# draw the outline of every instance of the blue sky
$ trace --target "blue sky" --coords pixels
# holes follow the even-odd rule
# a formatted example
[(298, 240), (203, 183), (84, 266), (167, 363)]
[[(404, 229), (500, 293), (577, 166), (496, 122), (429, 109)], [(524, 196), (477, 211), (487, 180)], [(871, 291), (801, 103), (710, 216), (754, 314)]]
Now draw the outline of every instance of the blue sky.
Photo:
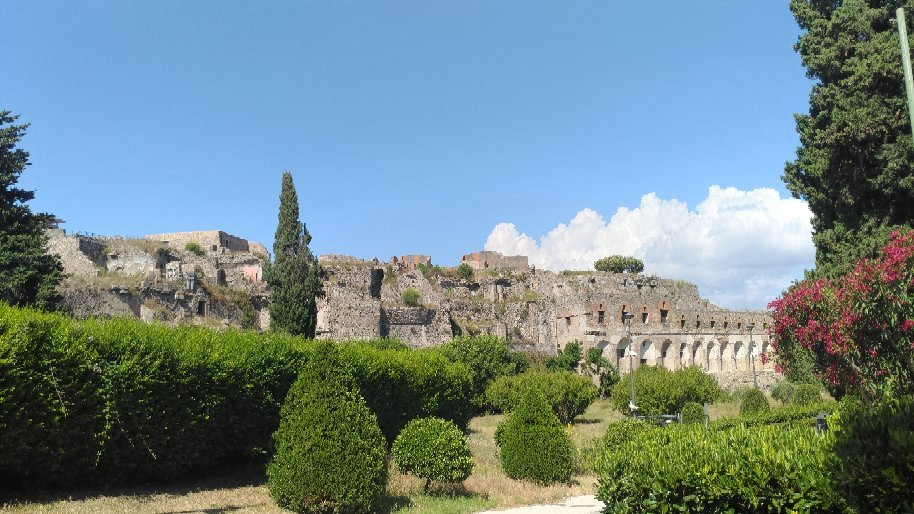
[[(609, 226), (619, 212), (643, 209), (646, 195), (687, 207), (677, 215), (704, 219), (692, 238), (717, 228), (697, 208), (713, 199), (712, 186), (748, 193), (743, 211), (757, 207), (756, 194), (788, 198), (779, 176), (798, 145), (792, 113), (807, 111), (810, 83), (792, 47), (800, 32), (786, 6), (779, 2), (533, 2), (529, 1), (383, 2), (57, 2), (0, 0), (0, 19), (4, 19), (0, 107), (14, 111), (32, 125), (22, 144), (33, 160), (21, 183), (38, 192), (32, 208), (57, 214), (71, 231), (130, 235), (216, 228), (270, 245), (275, 228), (281, 172), (292, 170), (315, 253), (344, 253), (369, 258), (414, 253), (430, 254), (436, 264), (457, 264), (461, 254), (484, 248), (531, 248), (495, 230), (508, 224), (543, 250), (550, 233), (593, 211)], [(541, 267), (586, 266), (584, 255), (621, 248), (644, 258), (648, 268), (693, 279), (715, 300), (734, 306), (759, 307), (812, 263), (811, 244), (792, 249), (777, 273), (760, 264), (744, 268), (743, 254), (725, 241), (696, 252), (726, 252), (735, 274), (718, 284), (703, 284), (702, 272), (663, 265), (653, 254), (671, 234), (661, 234), (639, 247), (610, 238), (600, 247), (563, 246), (567, 258), (540, 257)], [(747, 253), (780, 255), (776, 235), (748, 232), (744, 239), (767, 241), (743, 248)], [(791, 217), (772, 229), (760, 223), (755, 230), (806, 230)], [(751, 280), (766, 280), (764, 292), (748, 292)], [(777, 200), (760, 212), (782, 212)], [(667, 245), (673, 257), (691, 249)], [(731, 227), (727, 237), (739, 241), (742, 235)], [(626, 233), (648, 231), (636, 222)], [(677, 225), (662, 216), (653, 223)]]

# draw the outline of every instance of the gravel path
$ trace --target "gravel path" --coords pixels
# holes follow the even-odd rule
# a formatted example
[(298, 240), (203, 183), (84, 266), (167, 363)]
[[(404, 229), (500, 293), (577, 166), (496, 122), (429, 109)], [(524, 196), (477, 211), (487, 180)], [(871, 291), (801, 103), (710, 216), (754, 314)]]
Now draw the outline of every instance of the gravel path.
[(604, 504), (591, 495), (567, 498), (558, 503), (554, 504), (541, 505), (521, 507), (504, 510), (492, 511), (485, 511), (477, 514), (599, 514), (604, 506)]

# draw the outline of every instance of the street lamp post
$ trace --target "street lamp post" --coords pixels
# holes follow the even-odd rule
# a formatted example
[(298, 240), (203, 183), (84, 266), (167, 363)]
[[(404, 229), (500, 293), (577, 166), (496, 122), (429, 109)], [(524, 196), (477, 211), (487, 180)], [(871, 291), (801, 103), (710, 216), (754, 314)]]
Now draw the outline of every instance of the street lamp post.
[(751, 367), (754, 386), (758, 390), (758, 386), (755, 368), (755, 352), (753, 340), (753, 331), (755, 327), (755, 323), (750, 323), (746, 325), (749, 332), (750, 341), (749, 342)]
[(628, 312), (623, 312), (623, 319), (626, 325), (626, 331), (629, 344), (629, 349), (628, 353), (630, 364), (630, 379), (631, 393), (629, 407), (633, 417), (637, 408), (635, 401), (634, 370), (634, 360), (635, 352), (633, 349), (633, 344), (631, 336), (631, 321), (634, 315)]

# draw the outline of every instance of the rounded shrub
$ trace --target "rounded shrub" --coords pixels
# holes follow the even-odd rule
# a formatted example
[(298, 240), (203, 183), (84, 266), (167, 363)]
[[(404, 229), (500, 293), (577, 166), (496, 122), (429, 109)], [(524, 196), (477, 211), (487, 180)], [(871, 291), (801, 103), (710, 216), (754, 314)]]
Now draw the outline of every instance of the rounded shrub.
[(681, 413), (681, 419), (682, 423), (689, 424), (704, 423), (705, 419), (705, 414), (702, 405), (695, 402), (687, 402), (683, 407)]
[(330, 343), (321, 343), (290, 390), (282, 409), (280, 424), (274, 436), (275, 454), (267, 468), (268, 486), (271, 495), (280, 507), (302, 513), (348, 512), (355, 513), (372, 512), (384, 491), (387, 479), (386, 444), (376, 418), (357, 391), (354, 381), (343, 368), (336, 348)]
[(794, 395), (796, 391), (796, 385), (793, 383), (786, 380), (779, 380), (771, 388), (771, 394), (772, 398), (786, 405), (792, 403)]
[(805, 383), (797, 386), (791, 402), (795, 405), (802, 406), (807, 406), (816, 404), (822, 402), (822, 397), (820, 393), (820, 388), (817, 384)]
[(740, 407), (740, 415), (744, 416), (748, 416), (765, 413), (770, 411), (770, 405), (764, 393), (757, 389), (752, 389), (744, 392)]
[(431, 482), (461, 482), (469, 476), (473, 468), (473, 462), (471, 452), (462, 432), (454, 423), (440, 418), (430, 417), (411, 420), (398, 435), (393, 445), (392, 451), (397, 468), (401, 471), (426, 479), (425, 490), (427, 490)]
[[(649, 366), (640, 366), (635, 371), (634, 376), (636, 395), (636, 401), (640, 414), (653, 415), (679, 413), (687, 402), (710, 403), (722, 397), (724, 393), (711, 375), (696, 367), (683, 368), (674, 372), (661, 367)], [(611, 399), (613, 406), (623, 413), (628, 413), (630, 397), (630, 376), (625, 376), (612, 387)]]
[(529, 389), (518, 407), (499, 426), (496, 432), (496, 442), (500, 448), (499, 455), (505, 473), (512, 478), (531, 481), (541, 484), (548, 484), (556, 482), (566, 482), (570, 479), (574, 465), (574, 448), (559, 419), (553, 412), (542, 393), (536, 389)]

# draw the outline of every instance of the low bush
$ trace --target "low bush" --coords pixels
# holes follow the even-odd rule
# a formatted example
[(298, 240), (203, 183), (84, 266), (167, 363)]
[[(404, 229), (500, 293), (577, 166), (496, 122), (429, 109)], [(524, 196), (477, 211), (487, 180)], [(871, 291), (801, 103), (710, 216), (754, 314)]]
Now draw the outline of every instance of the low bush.
[(738, 426), (729, 430), (705, 432), (703, 428), (692, 425), (675, 425), (642, 432), (618, 448), (606, 448), (598, 462), (598, 498), (607, 504), (605, 513), (666, 512), (847, 512), (825, 473), (830, 460), (829, 436), (819, 436), (811, 428), (764, 426), (749, 428)]
[(706, 417), (703, 406), (694, 402), (687, 402), (683, 407), (681, 413), (681, 422), (687, 424), (704, 423)]
[(792, 403), (799, 406), (805, 406), (817, 404), (822, 402), (821, 387), (817, 384), (804, 383), (797, 386), (794, 394), (791, 400)]
[(598, 390), (588, 377), (569, 372), (528, 371), (519, 375), (498, 377), (486, 390), (486, 400), (488, 405), (494, 409), (506, 412), (517, 408), (527, 392), (533, 389), (539, 390), (544, 396), (554, 412), (562, 423), (570, 423), (576, 417), (584, 413), (588, 407), (598, 397)]
[(424, 488), (427, 491), (431, 481), (452, 483), (461, 482), (469, 476), (473, 468), (472, 456), (464, 435), (458, 427), (451, 422), (443, 419), (430, 417), (411, 420), (397, 437), (393, 445), (392, 451), (397, 468), (404, 473), (409, 473), (427, 479)]
[(401, 298), (406, 305), (412, 307), (419, 307), (421, 300), (421, 296), (420, 292), (415, 289), (411, 288), (406, 288), (401, 294)]
[(914, 504), (914, 495), (910, 486), (914, 481), (914, 398), (904, 397), (899, 399), (868, 407), (859, 402), (844, 402), (840, 414), (840, 427), (836, 427), (834, 449), (835, 465), (829, 468), (831, 478), (856, 512), (909, 512)]
[(199, 243), (191, 241), (185, 245), (185, 250), (192, 253), (197, 256), (203, 256), (205, 252)]
[(376, 418), (359, 393), (354, 380), (343, 366), (336, 348), (330, 343), (322, 343), (291, 389), (283, 406), (280, 424), (274, 436), (276, 452), (267, 469), (269, 492), (279, 506), (300, 513), (346, 512), (371, 513), (385, 489), (387, 479), (386, 444)]
[(643, 432), (659, 429), (659, 427), (647, 422), (631, 418), (623, 418), (622, 420), (615, 422), (609, 424), (602, 440), (603, 447), (610, 451), (620, 448)]
[[(133, 320), (78, 320), (0, 304), (0, 484), (31, 486), (56, 485), (77, 482), (110, 482), (172, 478), (191, 471), (211, 469), (238, 459), (265, 459), (271, 451), (271, 435), (279, 424), (280, 407), (293, 382), (313, 351), (314, 343), (283, 335), (232, 331), (218, 332), (196, 327), (169, 328)], [(376, 415), (390, 443), (410, 418), (438, 416), (464, 426), (471, 413), (472, 381), (468, 370), (433, 351), (379, 350), (366, 345), (341, 344), (344, 367), (354, 375), (361, 392)]]
[(465, 280), (471, 280), (474, 273), (472, 267), (465, 263), (461, 263), (456, 270), (459, 277)]
[[(680, 412), (687, 401), (701, 404), (710, 403), (723, 396), (723, 392), (713, 377), (696, 367), (683, 368), (673, 372), (661, 367), (641, 366), (635, 370), (634, 377), (638, 413), (648, 415), (671, 414)], [(630, 376), (624, 376), (612, 389), (611, 399), (613, 406), (623, 413), (629, 413), (630, 389)]]
[(562, 425), (539, 390), (529, 389), (517, 408), (497, 428), (495, 440), (500, 449), (499, 456), (503, 469), (509, 477), (522, 480), (528, 480), (541, 484), (569, 481), (574, 467), (574, 448), (570, 439), (563, 429)]
[(529, 364), (525, 355), (511, 350), (505, 341), (494, 336), (485, 335), (473, 337), (459, 336), (438, 347), (438, 351), (452, 362), (463, 364), (469, 368), (472, 376), (473, 386), (473, 402), (478, 411), (482, 410), (485, 405), (485, 392), (490, 383), (499, 376), (512, 375), (523, 372)]
[(740, 416), (751, 416), (756, 415), (770, 411), (770, 405), (767, 398), (764, 393), (757, 389), (752, 389), (744, 393), (740, 406)]
[(771, 388), (771, 394), (772, 398), (780, 402), (781, 404), (786, 405), (792, 403), (794, 395), (796, 391), (796, 384), (793, 383), (786, 380), (778, 380)]
[[(818, 414), (822, 412), (829, 413), (833, 412), (838, 404), (835, 403), (821, 403), (816, 405), (804, 406), (786, 406), (752, 415), (720, 419), (711, 422), (711, 429), (726, 430), (738, 426), (752, 427), (766, 425), (782, 425), (812, 427)], [(828, 422), (831, 424), (831, 417)]]

